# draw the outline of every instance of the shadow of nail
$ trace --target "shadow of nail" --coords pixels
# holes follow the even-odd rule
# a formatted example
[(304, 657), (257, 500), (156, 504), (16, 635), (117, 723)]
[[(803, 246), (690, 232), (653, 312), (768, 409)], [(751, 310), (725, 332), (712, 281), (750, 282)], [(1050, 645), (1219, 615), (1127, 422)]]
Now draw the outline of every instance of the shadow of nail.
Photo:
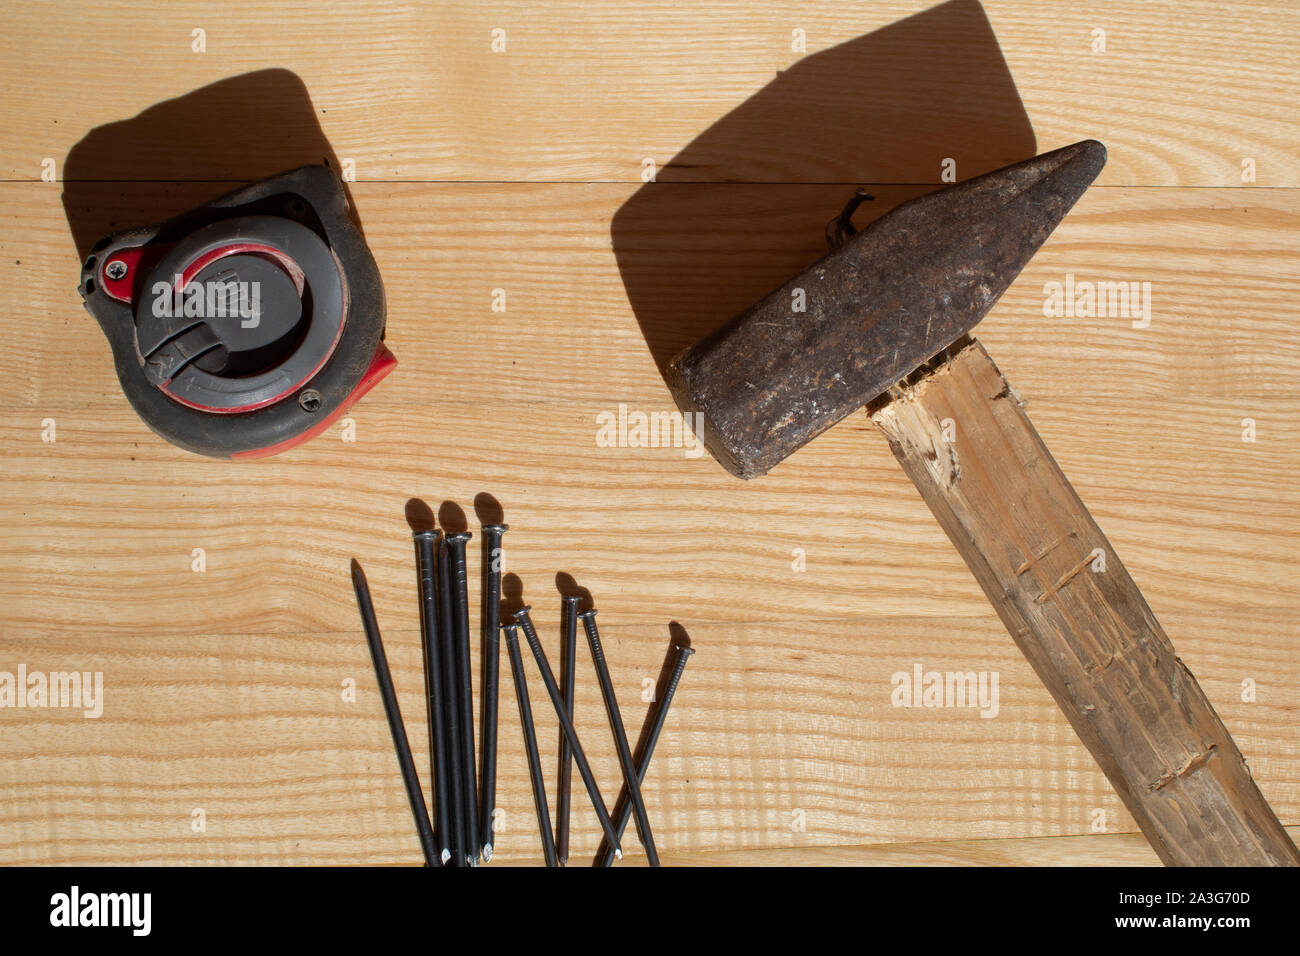
[(501, 611), (503, 619), (508, 621), (514, 613), (524, 606), (523, 591), (523, 585), (521, 579), (513, 573), (507, 573), (502, 580), (502, 604)]
[(438, 524), (446, 534), (457, 534), (468, 530), (468, 523), (464, 510), (456, 503), (450, 500), (442, 502), (438, 510)]
[(412, 498), (407, 501), (405, 508), (405, 514), (408, 525), (413, 532), (420, 531), (433, 530), (435, 526), (435, 518), (431, 507), (423, 500), (419, 498)]

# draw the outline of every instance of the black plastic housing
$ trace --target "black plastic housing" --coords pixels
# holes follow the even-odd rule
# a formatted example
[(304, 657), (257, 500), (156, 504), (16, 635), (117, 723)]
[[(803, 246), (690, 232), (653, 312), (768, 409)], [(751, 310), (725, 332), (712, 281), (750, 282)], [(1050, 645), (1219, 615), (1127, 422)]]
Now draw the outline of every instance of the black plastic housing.
[[(384, 290), (378, 268), (358, 226), (350, 219), (347, 195), (338, 177), (325, 166), (304, 166), (248, 185), (158, 224), (117, 232), (96, 243), (83, 266), (79, 288), (87, 309), (99, 323), (110, 344), (119, 381), (133, 408), (151, 429), (170, 442), (193, 453), (219, 458), (242, 457), (289, 443), (338, 412), (364, 378), (381, 344), (386, 318)], [(267, 214), (295, 220), (319, 235), (333, 255), (343, 285), (344, 321), (340, 339), (326, 363), (290, 394), (272, 404), (248, 412), (210, 413), (175, 401), (148, 380), (137, 338), (134, 306), (117, 300), (102, 288), (100, 269), (116, 252), (137, 247), (147, 250), (170, 246), (201, 227), (227, 218)]]

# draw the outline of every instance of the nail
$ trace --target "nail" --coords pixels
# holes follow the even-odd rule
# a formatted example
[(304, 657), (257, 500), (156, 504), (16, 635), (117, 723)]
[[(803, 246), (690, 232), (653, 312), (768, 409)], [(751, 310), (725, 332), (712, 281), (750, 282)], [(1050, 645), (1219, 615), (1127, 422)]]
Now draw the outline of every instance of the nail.
[(425, 671), (428, 722), (430, 742), (430, 766), (436, 823), (435, 834), (442, 866), (451, 858), (449, 843), (450, 825), (450, 810), (447, 790), (448, 776), (441, 651), (439, 644), (439, 614), (436, 591), (436, 567), (435, 552), (439, 533), (432, 530), (421, 530), (413, 532), (417, 577), (420, 599), (420, 613)]
[[(675, 645), (676, 658), (671, 676), (661, 702), (655, 710), (653, 719), (642, 757), (637, 770), (638, 783), (644, 782), (657, 742), (666, 722), (668, 712), (687, 662), (696, 651), (685, 645)], [(632, 808), (626, 784), (616, 805), (616, 834), (621, 838), (632, 816)], [(597, 857), (603, 867), (611, 867), (616, 857), (608, 842), (602, 846)]]
[(466, 558), (466, 543), (473, 537), (468, 531), (445, 535), (451, 563), (453, 625), (456, 649), (457, 704), (459, 708), (463, 791), (463, 834), (462, 851), (469, 866), (478, 866), (481, 846), (479, 842), (477, 812), (478, 804), (473, 719), (472, 668), (470, 654)]
[[(563, 631), (564, 639), (561, 658), (561, 685), (565, 707), (571, 719), (574, 715), (576, 675), (575, 659), (576, 653), (577, 608), (582, 598), (566, 594), (562, 597), (563, 613)], [(558, 856), (561, 864), (567, 864), (569, 852), (572, 758), (566, 734), (561, 728), (559, 746), (559, 779), (557, 793), (556, 843)]]
[(405, 731), (396, 694), (379, 631), (366, 578), (360, 565), (354, 558), (351, 563), (352, 578), (365, 633), (375, 668), (381, 696), (423, 853), (428, 866), (440, 865), (432, 827)]
[(595, 620), (596, 610), (591, 608), (580, 615), (587, 637), (624, 779), (624, 785), (629, 794), (637, 825), (637, 831), (651, 867), (659, 867), (660, 863), (631, 751)]
[(438, 540), (437, 581), (437, 601), (440, 625), (440, 639), (443, 685), (443, 708), (448, 776), (447, 787), (449, 802), (450, 829), (447, 839), (451, 853), (450, 865), (462, 866), (465, 858), (464, 841), (464, 766), (461, 755), (462, 741), (460, 726), (461, 721), (456, 676), (456, 645), (453, 622), (451, 561), (447, 539), (445, 535)]
[(482, 857), (485, 863), (491, 860), (494, 847), (494, 819), (497, 763), (500, 637), (500, 598), (502, 558), (502, 538), (509, 525), (490, 524), (482, 526), (485, 576), (480, 617), (482, 666), (481, 733), (482, 740), (479, 832), (482, 842)]
[(854, 236), (858, 231), (852, 222), (852, 216), (860, 205), (875, 198), (862, 187), (858, 187), (854, 195), (847, 203), (839, 215), (827, 224), (826, 231), (828, 246), (833, 250)]
[(563, 699), (541, 645), (530, 617), (530, 607), (526, 606), (513, 614), (525, 636), (538, 665), (539, 671), (560, 723), (564, 731), (602, 829), (613, 848), (616, 857), (622, 860), (622, 852), (609, 815), (571, 719), (564, 706)]
[(558, 863), (545, 792), (540, 758), (531, 708), (517, 637), (517, 624), (503, 624), (519, 710), (521, 724), (523, 731), (533, 793), (545, 860), (548, 867), (557, 867)]

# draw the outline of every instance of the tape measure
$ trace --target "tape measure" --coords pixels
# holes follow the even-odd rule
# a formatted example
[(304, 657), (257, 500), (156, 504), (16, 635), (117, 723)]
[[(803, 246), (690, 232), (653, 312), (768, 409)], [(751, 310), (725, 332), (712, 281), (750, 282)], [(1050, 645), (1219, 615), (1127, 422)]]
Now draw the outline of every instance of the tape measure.
[(397, 361), (382, 343), (386, 317), (384, 293), (379, 271), (358, 227), (349, 219), (347, 198), (340, 180), (325, 166), (308, 166), (262, 180), (159, 224), (117, 232), (96, 243), (83, 266), (79, 288), (85, 304), (109, 340), (122, 390), (143, 421), (161, 437), (191, 452), (219, 458), (255, 458), (276, 454), (320, 434), (395, 367)]

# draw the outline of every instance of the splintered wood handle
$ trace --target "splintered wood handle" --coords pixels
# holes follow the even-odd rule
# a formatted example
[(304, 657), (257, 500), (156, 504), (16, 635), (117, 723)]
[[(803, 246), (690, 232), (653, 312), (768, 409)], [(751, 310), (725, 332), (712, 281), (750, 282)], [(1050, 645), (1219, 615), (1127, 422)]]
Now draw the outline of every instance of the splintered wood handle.
[(1183, 665), (1133, 580), (1043, 443), (1005, 379), (980, 343), (967, 339), (873, 405), (871, 416), (887, 437), (896, 456), (971, 569), (1009, 631), (1117, 791), (1161, 859), (1168, 865), (1300, 865), (1300, 855), (1255, 783), (1238, 748), (1189, 670)]

